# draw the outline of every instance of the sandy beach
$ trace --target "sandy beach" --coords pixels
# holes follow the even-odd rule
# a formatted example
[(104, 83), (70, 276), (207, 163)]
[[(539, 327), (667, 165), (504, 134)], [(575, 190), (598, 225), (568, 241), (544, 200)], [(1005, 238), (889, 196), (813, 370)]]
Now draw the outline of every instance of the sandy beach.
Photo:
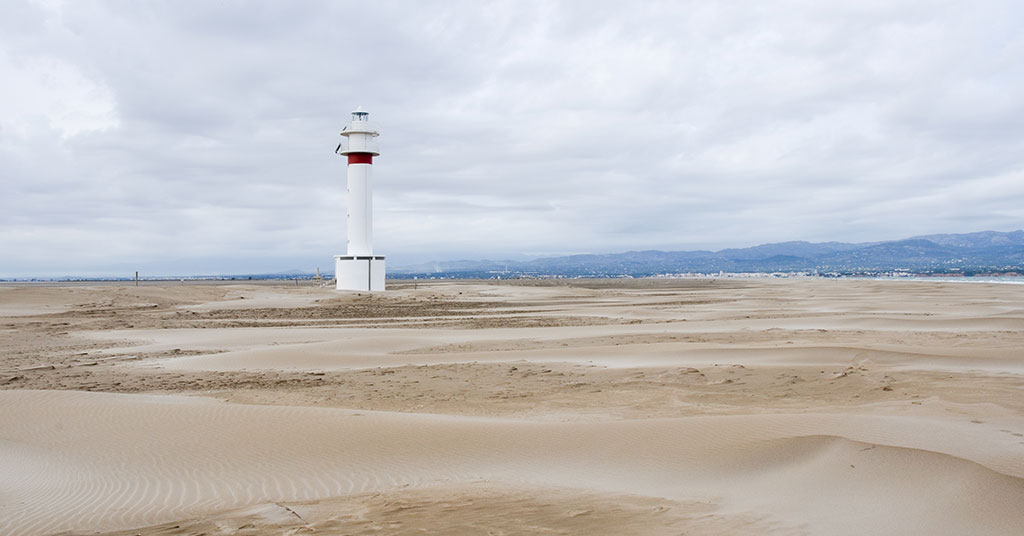
[(348, 293), (291, 284), (1, 286), (0, 308), (0, 533), (15, 535), (76, 534), (781, 534), (785, 535), (942, 534), (1024, 534), (1024, 285), (917, 281), (724, 279), (500, 282), (395, 282), (386, 294)]

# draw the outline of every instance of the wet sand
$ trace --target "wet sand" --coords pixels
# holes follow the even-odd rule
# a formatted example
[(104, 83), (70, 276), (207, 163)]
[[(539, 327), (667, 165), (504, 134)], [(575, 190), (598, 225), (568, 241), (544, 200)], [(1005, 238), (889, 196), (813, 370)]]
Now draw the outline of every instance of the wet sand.
[(0, 534), (296, 534), (1020, 534), (1024, 521), (1024, 285), (830, 280), (634, 280), (528, 284), (467, 282), (401, 283), (385, 294), (338, 293), (328, 289), (272, 285), (0, 286)]

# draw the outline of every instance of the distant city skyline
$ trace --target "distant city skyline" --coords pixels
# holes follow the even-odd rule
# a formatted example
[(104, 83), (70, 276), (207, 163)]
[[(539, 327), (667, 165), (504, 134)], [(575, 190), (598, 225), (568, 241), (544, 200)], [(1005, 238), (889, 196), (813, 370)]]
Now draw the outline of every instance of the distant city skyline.
[(0, 5), (0, 189), (0, 277), (82, 275), (263, 273), (333, 266), (332, 256), (345, 248), (345, 160), (332, 153), (351, 110), (363, 105), (387, 134), (375, 171), (375, 244), (395, 267), (437, 260), (498, 259), (640, 250), (712, 250), (794, 240), (867, 242), (938, 233), (1012, 231), (1024, 227), (1024, 44), (1018, 26), (1024, 7), (1014, 1), (936, 4), (922, 1), (740, 4), (527, 2), (425, 4), (398, 2), (77, 2), (17, 0)]

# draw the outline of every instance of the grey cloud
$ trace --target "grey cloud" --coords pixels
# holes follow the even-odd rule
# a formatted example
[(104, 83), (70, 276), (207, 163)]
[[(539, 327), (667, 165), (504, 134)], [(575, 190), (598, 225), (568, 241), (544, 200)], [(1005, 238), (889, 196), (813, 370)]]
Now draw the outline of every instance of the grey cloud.
[[(914, 234), (1021, 228), (1024, 69), (1019, 7), (1013, 2), (960, 3), (884, 2), (733, 4), (702, 3), (512, 2), (423, 4), (399, 2), (65, 2), (53, 11), (31, 2), (6, 3), (0, 10), (0, 60), (27, 84), (0, 109), (0, 228), (0, 276), (146, 270), (172, 273), (325, 267), (344, 246), (344, 162), (331, 153), (350, 109), (363, 104), (383, 131), (376, 175), (377, 248), (399, 264), (435, 259), (655, 248), (722, 248), (782, 240), (880, 240)], [(94, 88), (50, 87), (24, 73), (45, 62)], [(53, 103), (60, 96), (68, 106), (58, 118)]]

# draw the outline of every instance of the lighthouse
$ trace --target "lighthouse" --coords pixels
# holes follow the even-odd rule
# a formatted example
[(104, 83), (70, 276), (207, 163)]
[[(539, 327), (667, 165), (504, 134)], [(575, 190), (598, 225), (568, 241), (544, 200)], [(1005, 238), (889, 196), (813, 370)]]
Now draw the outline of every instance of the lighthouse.
[(340, 134), (347, 140), (338, 146), (336, 153), (347, 157), (347, 191), (348, 195), (347, 218), (347, 254), (335, 256), (336, 290), (384, 291), (385, 287), (385, 257), (373, 254), (372, 213), (372, 159), (380, 154), (375, 139), (380, 133), (369, 123), (369, 114), (360, 107), (352, 113), (352, 119)]

